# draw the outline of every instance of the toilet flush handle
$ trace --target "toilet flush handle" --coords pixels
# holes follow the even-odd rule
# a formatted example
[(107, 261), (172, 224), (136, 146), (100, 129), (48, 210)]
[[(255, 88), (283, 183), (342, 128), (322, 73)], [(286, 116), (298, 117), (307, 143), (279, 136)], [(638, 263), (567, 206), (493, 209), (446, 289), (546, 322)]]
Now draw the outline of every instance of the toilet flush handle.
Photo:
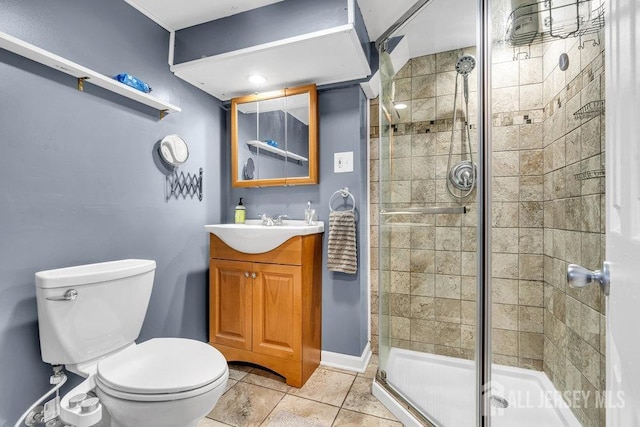
[(49, 297), (45, 298), (48, 300), (55, 301), (74, 301), (78, 296), (78, 291), (74, 289), (70, 289), (65, 292), (63, 296), (57, 297)]

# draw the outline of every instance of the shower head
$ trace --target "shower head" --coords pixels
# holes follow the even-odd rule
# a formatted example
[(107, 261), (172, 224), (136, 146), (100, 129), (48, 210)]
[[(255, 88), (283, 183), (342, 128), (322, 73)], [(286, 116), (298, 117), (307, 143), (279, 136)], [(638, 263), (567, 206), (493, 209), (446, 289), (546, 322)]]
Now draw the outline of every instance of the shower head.
[(465, 77), (469, 75), (476, 65), (476, 59), (471, 55), (467, 54), (459, 58), (457, 62), (455, 67), (457, 72), (461, 75)]

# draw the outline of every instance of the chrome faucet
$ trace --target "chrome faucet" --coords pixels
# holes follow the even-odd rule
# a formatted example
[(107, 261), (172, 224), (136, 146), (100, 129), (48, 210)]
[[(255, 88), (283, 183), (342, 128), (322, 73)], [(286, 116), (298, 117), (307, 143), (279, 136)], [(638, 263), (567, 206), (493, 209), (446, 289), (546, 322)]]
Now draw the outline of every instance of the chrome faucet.
[(284, 224), (283, 220), (289, 218), (288, 215), (278, 215), (275, 219), (272, 217), (266, 214), (261, 214), (260, 217), (261, 221), (261, 225), (268, 226), (283, 226)]
[(274, 223), (274, 225), (279, 226), (284, 226), (283, 219), (289, 219), (288, 215), (278, 215)]
[(268, 226), (272, 226), (274, 225), (274, 221), (272, 217), (266, 214), (261, 214), (260, 218), (261, 220), (261, 225)]

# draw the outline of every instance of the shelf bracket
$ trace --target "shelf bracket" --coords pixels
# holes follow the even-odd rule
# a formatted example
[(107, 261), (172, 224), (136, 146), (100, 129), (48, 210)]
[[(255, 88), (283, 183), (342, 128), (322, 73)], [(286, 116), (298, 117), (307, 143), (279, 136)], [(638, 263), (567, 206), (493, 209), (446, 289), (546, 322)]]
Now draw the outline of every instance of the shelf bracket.
[(79, 77), (77, 80), (77, 89), (80, 91), (84, 91), (84, 81), (90, 78), (88, 77)]
[(161, 120), (167, 116), (169, 112), (169, 110), (165, 109), (161, 110), (160, 110), (159, 114), (160, 120)]

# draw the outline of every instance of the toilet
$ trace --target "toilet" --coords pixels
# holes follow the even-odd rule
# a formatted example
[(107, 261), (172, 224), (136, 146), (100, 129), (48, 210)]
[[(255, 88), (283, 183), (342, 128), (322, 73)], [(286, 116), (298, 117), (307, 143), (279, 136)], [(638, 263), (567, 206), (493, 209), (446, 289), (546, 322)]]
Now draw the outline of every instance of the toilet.
[(60, 417), (64, 422), (80, 427), (96, 426), (129, 427), (151, 426), (158, 427), (194, 427), (215, 405), (224, 392), (228, 378), (228, 368), (224, 356), (210, 345), (196, 340), (177, 338), (156, 338), (136, 344), (146, 313), (152, 290), (156, 264), (151, 260), (129, 259), (36, 272), (36, 293), (42, 360), (53, 365), (65, 365), (66, 369), (86, 379), (62, 398), (60, 405)]

